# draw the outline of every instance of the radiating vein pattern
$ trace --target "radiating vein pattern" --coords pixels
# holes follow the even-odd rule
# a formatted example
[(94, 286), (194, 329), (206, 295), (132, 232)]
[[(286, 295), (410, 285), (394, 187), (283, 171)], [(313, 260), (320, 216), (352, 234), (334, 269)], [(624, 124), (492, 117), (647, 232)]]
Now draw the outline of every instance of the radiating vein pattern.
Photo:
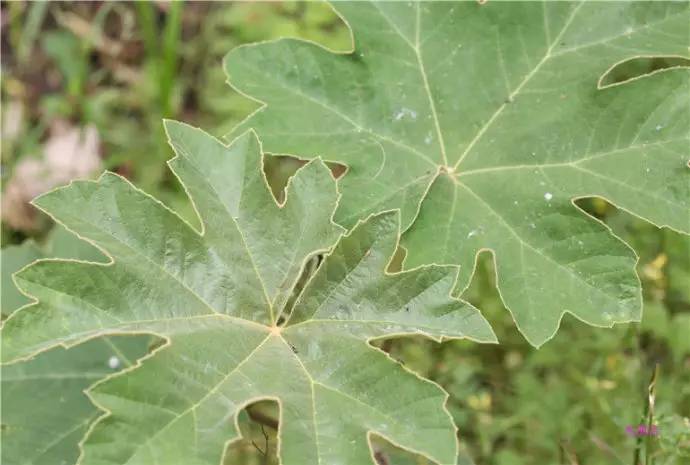
[[(241, 438), (236, 415), (249, 404), (264, 399), (279, 401), (280, 460), (286, 465), (374, 464), (368, 438), (372, 432), (441, 464), (454, 464), (457, 451), (456, 431), (445, 405), (447, 394), (437, 385), (421, 379), (367, 343), (373, 338), (417, 333), (438, 341), (447, 338), (468, 338), (480, 342), (496, 341), (488, 324), (473, 306), (450, 296), (458, 269), (451, 267), (427, 267), (405, 273), (387, 274), (386, 268), (399, 243), (400, 217), (393, 210), (372, 217), (348, 233), (332, 221), (338, 198), (335, 181), (325, 164), (316, 160), (305, 165), (289, 181), (284, 205), (277, 205), (263, 176), (260, 146), (253, 132), (244, 133), (228, 146), (190, 126), (168, 120), (165, 130), (177, 155), (169, 164), (186, 188), (202, 226), (197, 231), (169, 209), (116, 174), (105, 174), (96, 182), (76, 182), (40, 197), (35, 204), (107, 254), (111, 263), (53, 260), (40, 261), (17, 274), (16, 283), (37, 302), (14, 313), (2, 328), (2, 357), (7, 362), (28, 358), (59, 345), (71, 346), (102, 335), (150, 333), (161, 338), (152, 352), (133, 369), (99, 383), (90, 390), (90, 398), (104, 411), (82, 444), (81, 465), (218, 465), (229, 443)], [(307, 261), (317, 253), (324, 259), (293, 303), (288, 304)], [(74, 429), (86, 430), (87, 421)]]
[(684, 66), (642, 76), (630, 75), (625, 82), (604, 86), (602, 78), (623, 62), (654, 57), (690, 58), (690, 4), (686, 2), (336, 2), (334, 7), (353, 32), (353, 52), (336, 54), (315, 44), (288, 39), (236, 48), (226, 57), (225, 66), (231, 85), (265, 105), (235, 129), (236, 133), (255, 127), (269, 152), (321, 157), (348, 165), (336, 220), (347, 227), (371, 213), (392, 207), (401, 209), (408, 269), (430, 262), (461, 266), (457, 292), (467, 287), (478, 251), (486, 249), (494, 251), (501, 294), (525, 337), (537, 346), (552, 336), (566, 311), (591, 324), (609, 326), (614, 323), (639, 319), (641, 302), (634, 253), (601, 224), (587, 217), (571, 203), (577, 198), (599, 196), (658, 225), (690, 233), (690, 69)]

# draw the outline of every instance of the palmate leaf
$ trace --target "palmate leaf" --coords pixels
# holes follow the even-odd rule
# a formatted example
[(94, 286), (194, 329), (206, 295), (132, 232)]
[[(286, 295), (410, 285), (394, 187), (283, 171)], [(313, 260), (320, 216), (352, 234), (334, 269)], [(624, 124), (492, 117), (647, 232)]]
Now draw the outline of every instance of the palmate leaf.
[[(1, 462), (6, 465), (73, 465), (79, 456), (78, 444), (99, 412), (90, 402), (83, 391), (96, 382), (120, 369), (126, 368), (147, 352), (148, 336), (134, 337), (104, 337), (68, 350), (56, 348), (40, 355), (34, 359), (0, 367), (0, 381), (2, 396), (2, 439)], [(16, 288), (12, 279), (13, 274), (36, 260), (47, 257), (57, 257), (102, 262), (107, 259), (98, 250), (61, 227), (55, 227), (44, 244), (38, 245), (29, 239), (20, 245), (6, 247), (0, 252), (2, 265), (2, 315), (6, 316), (31, 301)]]
[(2, 285), (1, 308), (1, 314), (5, 317), (22, 306), (30, 303), (30, 299), (19, 291), (14, 284), (12, 275), (17, 271), (36, 260), (47, 257), (76, 259), (90, 261), (102, 261), (106, 258), (96, 249), (89, 244), (81, 240), (63, 228), (58, 226), (51, 231), (46, 241), (42, 246), (37, 244), (32, 240), (27, 240), (20, 244), (5, 247), (0, 250), (0, 260), (2, 267), (0, 276)]
[[(331, 219), (337, 203), (336, 185), (327, 167), (317, 159), (302, 167), (290, 181), (282, 208), (276, 204), (262, 174), (260, 145), (251, 131), (241, 136), (228, 148), (198, 129), (169, 121), (165, 127), (177, 155), (170, 164), (192, 199), (204, 230), (197, 232), (168, 209), (115, 174), (105, 174), (96, 182), (77, 182), (37, 198), (36, 205), (111, 255), (112, 264), (101, 265), (62, 261), (38, 262), (14, 278), (24, 291), (38, 298), (38, 303), (15, 313), (3, 326), (3, 357), (8, 360), (26, 357), (57, 344), (71, 345), (96, 335), (146, 332), (164, 337), (166, 342), (137, 368), (99, 384), (89, 392), (95, 402), (110, 413), (97, 423), (83, 443), (82, 465), (150, 464), (218, 465), (227, 443), (238, 438), (236, 415), (247, 405), (263, 398), (280, 402), (280, 457), (284, 465), (371, 463), (367, 434), (374, 433), (441, 463), (454, 463), (457, 451), (455, 428), (444, 405), (446, 395), (437, 385), (419, 378), (366, 343), (373, 338), (406, 334), (422, 334), (435, 339), (467, 337), (477, 341), (495, 341), (491, 328), (475, 308), (449, 296), (458, 271), (451, 267), (432, 266), (397, 274), (384, 272), (397, 244), (400, 223), (396, 212), (381, 213), (360, 224), (347, 235)], [(331, 249), (293, 306), (291, 297), (307, 258)]]
[(565, 311), (591, 324), (605, 326), (641, 317), (640, 283), (634, 272), (635, 254), (607, 229), (572, 205), (575, 199), (596, 195), (654, 223), (690, 233), (690, 69), (681, 67), (605, 87), (607, 73), (618, 64), (653, 56), (690, 58), (690, 4), (686, 2), (544, 2), (335, 2), (334, 7), (351, 28), (353, 36), (353, 52), (337, 54), (310, 42), (288, 39), (239, 47), (228, 54), (225, 65), (231, 86), (265, 105), (235, 129), (256, 128), (267, 152), (307, 157), (318, 156), (347, 165), (336, 221), (346, 226), (373, 212), (389, 208), (401, 208), (408, 268), (432, 262), (461, 265), (457, 292), (469, 285), (477, 252), (492, 250), (497, 266), (498, 287), (520, 330), (533, 345), (540, 345), (554, 334)]
[(8, 316), (11, 312), (31, 301), (24, 295), (13, 285), (12, 274), (34, 261), (45, 256), (40, 247), (31, 240), (27, 240), (19, 245), (14, 245), (3, 248), (0, 252), (0, 263), (2, 264), (1, 283), (2, 294), (1, 296), (0, 313), (3, 317)]
[(2, 464), (7, 465), (74, 465), (79, 455), (79, 444), (91, 424), (101, 414), (86, 397), (84, 390), (105, 377), (130, 366), (147, 351), (148, 337), (104, 337), (67, 350), (59, 347), (39, 355), (34, 359), (2, 367), (1, 378), (2, 402)]

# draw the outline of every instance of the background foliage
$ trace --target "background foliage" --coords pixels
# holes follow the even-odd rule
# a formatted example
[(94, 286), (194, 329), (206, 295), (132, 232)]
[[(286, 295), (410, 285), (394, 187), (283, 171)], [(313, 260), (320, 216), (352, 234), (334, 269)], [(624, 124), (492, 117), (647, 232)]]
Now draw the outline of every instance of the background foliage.
[[(30, 238), (34, 241), (24, 258), (60, 252), (48, 221), (23, 203), (51, 186), (66, 183), (70, 178), (94, 175), (106, 167), (126, 176), (191, 220), (191, 205), (163, 162), (173, 156), (164, 136), (161, 118), (170, 116), (199, 126), (221, 137), (256, 107), (253, 103), (233, 92), (226, 84), (220, 61), (227, 51), (238, 44), (286, 36), (307, 38), (341, 51), (349, 46), (349, 33), (327, 5), (319, 3), (40, 3), (2, 2), (2, 114), (3, 249)], [(646, 224), (600, 200), (588, 200), (581, 205), (608, 224), (635, 249), (640, 257), (638, 269), (644, 288), (645, 307), (642, 323), (597, 330), (566, 316), (556, 337), (536, 351), (517, 332), (495, 289), (494, 274), (489, 257), (482, 257), (478, 272), (465, 297), (481, 309), (496, 331), (501, 345), (490, 346), (457, 341), (439, 345), (419, 340), (387, 340), (381, 346), (414, 370), (440, 383), (451, 395), (450, 408), (458, 426), (469, 463), (507, 465), (529, 462), (549, 464), (633, 464), (648, 455), (657, 464), (681, 464), (690, 461), (690, 239)], [(245, 414), (242, 425), (250, 440), (234, 445), (228, 463), (272, 463), (275, 450), (275, 429), (259, 426)], [(658, 436), (638, 438), (625, 431), (644, 422), (650, 378), (658, 365), (654, 415)], [(278, 196), (287, 178), (301, 163), (285, 157), (269, 157), (265, 166), (274, 191)], [(392, 464), (419, 463), (417, 459), (380, 444), (379, 462)], [(19, 249), (3, 250), (3, 313), (6, 309), (7, 273)], [(270, 404), (254, 416), (272, 414)]]

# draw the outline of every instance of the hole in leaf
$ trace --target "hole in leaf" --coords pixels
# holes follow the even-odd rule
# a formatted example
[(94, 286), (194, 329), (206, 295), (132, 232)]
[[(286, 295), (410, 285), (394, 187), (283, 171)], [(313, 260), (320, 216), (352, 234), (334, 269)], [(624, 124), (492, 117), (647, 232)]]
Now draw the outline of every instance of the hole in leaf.
[[(285, 155), (278, 155), (264, 154), (264, 172), (273, 195), (276, 200), (282, 204), (285, 199), (285, 191), (289, 178), (293, 176), (299, 168), (305, 165), (309, 161)], [(330, 169), (334, 177), (338, 179), (345, 173), (347, 168), (341, 164), (333, 162), (325, 162)]]
[(576, 205), (590, 215), (598, 219), (603, 220), (617, 209), (615, 207), (602, 198), (598, 197), (590, 197), (588, 198), (582, 198), (575, 201)]
[(294, 175), (296, 171), (307, 163), (307, 161), (288, 156), (281, 156), (266, 154), (264, 156), (264, 172), (275, 199), (282, 204), (285, 199), (285, 188), (290, 177)]
[(278, 465), (277, 448), (277, 438), (279, 411), (278, 402), (270, 400), (261, 400), (249, 405), (239, 413), (238, 418), (239, 429), (242, 437), (236, 441), (232, 442), (227, 448), (223, 465), (247, 464)]
[(375, 465), (400, 465), (404, 464), (425, 465), (433, 465), (433, 463), (422, 456), (395, 446), (384, 438), (374, 433), (370, 434), (370, 447)]
[(386, 270), (389, 273), (393, 273), (400, 272), (403, 267), (403, 263), (407, 253), (404, 247), (399, 245), (396, 250)]
[[(487, 250), (482, 250), (478, 255), (476, 259), (475, 270), (469, 285), (462, 294), (461, 298), (478, 308), (494, 329), (499, 328), (503, 328), (507, 331), (519, 335), (512, 321), (512, 317), (503, 303), (497, 288), (494, 256), (492, 252)], [(497, 334), (499, 341), (503, 341), (508, 334)]]
[(286, 322), (290, 315), (297, 299), (301, 293), (311, 277), (316, 271), (323, 260), (323, 254), (318, 254), (309, 258), (306, 262), (299, 278), (296, 284), (292, 290), (292, 293), (285, 306), (282, 310), (277, 322), (279, 326), (284, 324)]
[(158, 349), (163, 346), (166, 342), (165, 338), (158, 337), (154, 336), (151, 336), (150, 340), (148, 342), (148, 353), (150, 353)]
[(677, 67), (686, 67), (690, 66), (690, 59), (679, 57), (636, 57), (622, 62), (616, 65), (605, 73), (601, 78), (599, 82), (599, 87), (601, 88), (620, 83), (652, 73), (656, 71)]

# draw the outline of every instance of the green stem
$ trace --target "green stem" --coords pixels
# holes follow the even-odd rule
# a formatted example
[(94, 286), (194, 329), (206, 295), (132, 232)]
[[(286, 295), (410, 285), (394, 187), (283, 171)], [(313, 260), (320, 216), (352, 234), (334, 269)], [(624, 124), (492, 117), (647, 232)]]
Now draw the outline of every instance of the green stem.
[(162, 113), (163, 117), (171, 117), (171, 100), (175, 75), (177, 68), (182, 21), (183, 1), (175, 1), (170, 4), (170, 8), (167, 17), (163, 32), (163, 42), (160, 78), (160, 93), (159, 95)]

